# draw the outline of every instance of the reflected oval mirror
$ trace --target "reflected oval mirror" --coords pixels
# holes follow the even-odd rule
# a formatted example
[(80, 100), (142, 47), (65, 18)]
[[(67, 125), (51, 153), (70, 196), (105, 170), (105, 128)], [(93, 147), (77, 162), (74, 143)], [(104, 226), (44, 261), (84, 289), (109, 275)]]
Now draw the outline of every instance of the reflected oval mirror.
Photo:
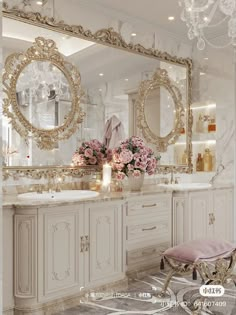
[(181, 130), (184, 126), (184, 108), (182, 102), (182, 96), (180, 91), (170, 79), (166, 70), (158, 68), (151, 79), (145, 80), (141, 82), (139, 89), (138, 97), (136, 102), (137, 114), (137, 125), (146, 141), (155, 145), (157, 150), (160, 152), (165, 152), (168, 146), (175, 143), (181, 134)]
[(149, 90), (145, 100), (145, 105), (144, 112), (147, 123), (151, 131), (159, 137), (164, 137), (168, 135), (172, 130), (174, 125), (175, 119), (175, 105), (170, 93), (164, 86), (159, 86)]
[(16, 85), (16, 97), (19, 108), (22, 114), (35, 128), (42, 129), (51, 130), (63, 124), (71, 111), (71, 92), (69, 82), (64, 73), (57, 67), (48, 61), (33, 61), (23, 69), (18, 78)]
[(34, 140), (39, 148), (45, 150), (52, 150), (57, 146), (58, 142), (69, 138), (75, 133), (83, 119), (84, 114), (81, 109), (80, 102), (82, 94), (80, 74), (77, 68), (72, 64), (64, 59), (63, 55), (59, 53), (54, 40), (37, 37), (32, 46), (23, 53), (14, 53), (9, 55), (6, 60), (3, 76), (3, 80), (4, 92), (6, 96), (3, 100), (4, 102), (3, 111), (4, 115), (8, 117), (13, 127), (28, 144), (30, 138)]

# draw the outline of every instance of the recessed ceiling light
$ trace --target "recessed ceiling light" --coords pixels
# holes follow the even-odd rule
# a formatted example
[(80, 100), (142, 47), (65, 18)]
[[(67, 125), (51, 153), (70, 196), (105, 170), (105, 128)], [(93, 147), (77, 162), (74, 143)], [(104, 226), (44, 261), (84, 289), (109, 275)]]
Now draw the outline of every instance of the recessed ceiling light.
[(101, 77), (105, 75), (103, 73), (99, 73), (99, 77), (100, 75)]
[(137, 34), (135, 33), (131, 33), (132, 38), (133, 37), (137, 36)]
[(173, 16), (169, 16), (168, 19), (170, 21), (172, 21), (176, 18)]
[(203, 18), (206, 23), (208, 21), (208, 17), (204, 16), (206, 17)]
[(200, 75), (205, 75), (207, 73), (201, 72), (200, 71)]
[(130, 79), (126, 78), (125, 77), (125, 81), (128, 81)]
[(203, 59), (207, 60), (210, 58), (206, 57)]
[(37, 1), (36, 4), (38, 5), (42, 5), (44, 3), (41, 1)]
[(102, 92), (102, 89), (100, 87), (99, 91)]

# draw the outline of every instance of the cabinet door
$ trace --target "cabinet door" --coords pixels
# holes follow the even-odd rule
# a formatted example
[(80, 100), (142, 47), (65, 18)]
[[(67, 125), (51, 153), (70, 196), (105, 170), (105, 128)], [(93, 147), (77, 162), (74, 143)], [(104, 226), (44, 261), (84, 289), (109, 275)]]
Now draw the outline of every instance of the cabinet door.
[(212, 211), (214, 214), (214, 222), (213, 226), (214, 230), (214, 237), (218, 239), (226, 240), (231, 241), (233, 240), (233, 191), (230, 189), (219, 190), (215, 190), (213, 193), (213, 207)]
[(85, 234), (89, 242), (89, 247), (85, 249), (85, 285), (91, 285), (105, 283), (115, 277), (122, 272), (122, 259), (123, 261), (122, 252), (122, 241), (123, 237), (121, 220), (122, 218), (122, 210), (120, 205), (114, 203), (106, 203), (99, 205), (92, 205), (85, 209), (85, 228), (89, 227)]
[(191, 192), (189, 195), (189, 211), (191, 212), (189, 218), (189, 240), (192, 240), (205, 238), (212, 237), (213, 235), (213, 225), (211, 225), (211, 223), (209, 219), (211, 215), (212, 203), (212, 192), (210, 191), (205, 191), (203, 192)]
[(81, 232), (79, 228), (83, 226), (83, 209), (80, 211), (70, 207), (61, 207), (54, 210), (48, 209), (44, 213), (40, 213), (39, 228), (39, 240), (40, 244), (39, 251), (39, 269), (40, 279), (44, 278), (39, 285), (39, 294), (41, 299), (47, 299), (51, 297), (56, 296), (61, 292), (65, 295), (77, 290), (79, 286), (83, 286), (83, 255), (80, 255), (80, 245), (79, 241)]

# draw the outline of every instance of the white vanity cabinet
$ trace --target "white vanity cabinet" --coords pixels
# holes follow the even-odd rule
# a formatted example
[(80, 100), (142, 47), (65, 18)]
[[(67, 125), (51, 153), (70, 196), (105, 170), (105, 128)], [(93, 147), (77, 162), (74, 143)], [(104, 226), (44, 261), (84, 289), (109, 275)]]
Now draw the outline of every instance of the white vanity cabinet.
[(233, 190), (229, 188), (227, 189), (214, 189), (206, 191), (196, 191), (181, 193), (181, 192), (173, 194), (173, 245), (176, 245), (186, 241), (202, 238), (216, 238), (231, 241), (233, 240)]
[(126, 206), (126, 259), (127, 271), (130, 272), (146, 269), (159, 266), (161, 256), (161, 252), (171, 246), (171, 207), (172, 193), (157, 193), (152, 195), (129, 197)]
[[(66, 299), (77, 296), (84, 290), (125, 280), (123, 244), (124, 235), (123, 230), (123, 201), (117, 201), (106, 201), (60, 205), (19, 207), (14, 210), (6, 210), (9, 216), (5, 216), (5, 221), (11, 229), (5, 231), (5, 235), (10, 234), (14, 235), (14, 249), (11, 247), (13, 253), (12, 258), (14, 262), (14, 290), (5, 301), (5, 306), (12, 304), (11, 298), (14, 294), (15, 307), (30, 311), (34, 307), (39, 308), (59, 299)], [(7, 218), (11, 216), (13, 224), (13, 215), (14, 211), (14, 233), (12, 224), (8, 223)], [(6, 278), (5, 285), (9, 287), (13, 285)], [(7, 263), (3, 268), (8, 272)], [(9, 265), (11, 262), (9, 257)]]

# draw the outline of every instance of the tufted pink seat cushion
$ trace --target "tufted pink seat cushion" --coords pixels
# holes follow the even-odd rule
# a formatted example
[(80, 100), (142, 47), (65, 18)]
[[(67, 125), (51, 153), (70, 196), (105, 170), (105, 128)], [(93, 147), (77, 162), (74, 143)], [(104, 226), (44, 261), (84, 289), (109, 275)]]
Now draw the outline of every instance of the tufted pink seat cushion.
[(209, 261), (213, 261), (217, 259), (229, 256), (236, 248), (236, 246), (230, 242), (217, 240), (209, 240), (203, 239), (205, 240), (196, 240), (184, 243), (168, 249), (162, 254), (165, 256), (171, 258), (177, 261), (189, 263), (193, 263), (199, 260)]

